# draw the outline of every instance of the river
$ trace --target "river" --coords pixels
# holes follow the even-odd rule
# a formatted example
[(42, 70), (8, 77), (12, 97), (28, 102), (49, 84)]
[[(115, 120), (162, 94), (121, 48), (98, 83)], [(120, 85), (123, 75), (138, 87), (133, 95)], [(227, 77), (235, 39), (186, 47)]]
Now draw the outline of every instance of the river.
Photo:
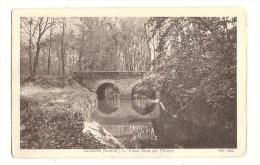
[(156, 103), (153, 110), (150, 113), (146, 114), (144, 108), (143, 112), (138, 111), (133, 108), (131, 99), (120, 100), (120, 105), (111, 103), (109, 103), (115, 105), (119, 108), (115, 111), (107, 114), (102, 112), (97, 108), (96, 108), (94, 113), (92, 113), (92, 118), (100, 124), (109, 132), (116, 138), (127, 148), (183, 148), (186, 142), (189, 138), (187, 135), (187, 130), (194, 135), (196, 134), (196, 128), (188, 129), (187, 128), (193, 126), (186, 123), (186, 125), (182, 122), (175, 121), (172, 116), (168, 114), (161, 108), (160, 104)]
[[(142, 103), (143, 100), (138, 100), (138, 102), (133, 102), (133, 100), (129, 98), (130, 99), (115, 99), (116, 103), (114, 103), (109, 100), (107, 105), (105, 106), (114, 105), (114, 110), (107, 113), (103, 110), (101, 112), (98, 108), (98, 106), (92, 114), (92, 118), (100, 124), (105, 129), (110, 133), (123, 144), (125, 148), (137, 149), (152, 148), (162, 148), (166, 149), (181, 148), (218, 148), (225, 147), (229, 146), (227, 141), (223, 142), (222, 138), (218, 138), (219, 134), (216, 133), (216, 129), (205, 127), (200, 126), (194, 123), (182, 120), (175, 118), (170, 114), (166, 112), (159, 103)], [(132, 105), (137, 105), (137, 109)]]

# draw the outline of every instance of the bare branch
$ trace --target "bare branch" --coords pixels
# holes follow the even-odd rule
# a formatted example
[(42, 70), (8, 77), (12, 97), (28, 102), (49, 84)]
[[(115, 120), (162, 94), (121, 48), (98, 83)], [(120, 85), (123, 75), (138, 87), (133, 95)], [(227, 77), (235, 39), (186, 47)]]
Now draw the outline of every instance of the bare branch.
[(20, 24), (20, 26), (29, 36), (29, 30), (22, 26), (22, 24)]

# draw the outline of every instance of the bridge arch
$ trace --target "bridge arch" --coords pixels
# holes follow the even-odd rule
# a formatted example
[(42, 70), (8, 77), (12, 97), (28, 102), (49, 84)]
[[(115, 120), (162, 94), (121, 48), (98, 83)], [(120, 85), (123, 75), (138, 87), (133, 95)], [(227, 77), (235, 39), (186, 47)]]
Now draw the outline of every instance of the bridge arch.
[(152, 89), (148, 89), (151, 91), (149, 95), (141, 95), (137, 93), (136, 92), (139, 87), (140, 87), (139, 84), (141, 83), (137, 83), (132, 89), (131, 94), (131, 105), (134, 110), (139, 114), (146, 115), (150, 113), (155, 109), (156, 105), (156, 103), (152, 102), (156, 97), (156, 92)]
[(115, 85), (111, 83), (104, 83), (98, 87), (96, 91), (98, 102), (98, 109), (102, 112), (106, 114), (110, 114), (118, 110), (120, 106), (120, 92), (116, 85)]
[(122, 97), (129, 97), (130, 99), (131, 95), (131, 92), (132, 90), (136, 85), (141, 83), (143, 81), (140, 79), (135, 80), (129, 79), (120, 79), (116, 80), (110, 79), (105, 79), (101, 80), (98, 80), (94, 86), (95, 87), (93, 89), (95, 93), (99, 87), (103, 84), (108, 83), (110, 83), (116, 86), (119, 90)]
[[(80, 83), (81, 83), (92, 92), (93, 92), (100, 96), (100, 100), (105, 99), (109, 105), (112, 105), (112, 109), (107, 111), (108, 107), (107, 105), (104, 105), (104, 112), (98, 110), (95, 115), (105, 118), (116, 117), (122, 118), (124, 116), (128, 116), (132, 118), (134, 116), (138, 116), (138, 118), (148, 118), (152, 116), (158, 115), (158, 110), (159, 106), (156, 103), (156, 111), (150, 110), (152, 111), (143, 110), (143, 106), (135, 108), (135, 104), (131, 104), (132, 100), (133, 100), (132, 93), (133, 90), (136, 85), (142, 83), (142, 78), (146, 72), (99, 72), (74, 72), (73, 77)], [(117, 86), (118, 90), (119, 95), (115, 98), (119, 100), (119, 104), (113, 102), (114, 95), (109, 95), (114, 92), (110, 92), (111, 86), (109, 88), (108, 85), (112, 85), (112, 89)], [(104, 90), (105, 92), (105, 98), (104, 95)], [(137, 103), (136, 105), (141, 106)], [(113, 107), (115, 105), (118, 107)], [(156, 94), (157, 97), (157, 91)]]
[(119, 83), (115, 80), (111, 79), (105, 79), (101, 80), (98, 80), (94, 86), (94, 88), (93, 89), (95, 93), (99, 87), (103, 84), (108, 83), (112, 84), (118, 87), (119, 89), (119, 91), (121, 91), (120, 88), (120, 84), (117, 84)]

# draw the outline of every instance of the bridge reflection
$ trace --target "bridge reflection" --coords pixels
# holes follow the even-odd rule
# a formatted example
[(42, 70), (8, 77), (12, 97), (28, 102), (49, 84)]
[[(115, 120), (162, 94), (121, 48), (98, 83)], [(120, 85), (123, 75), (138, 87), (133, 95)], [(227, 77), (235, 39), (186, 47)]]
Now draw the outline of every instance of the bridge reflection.
[(135, 85), (131, 92), (131, 96), (121, 98), (119, 89), (113, 84), (111, 83), (105, 83), (101, 85), (97, 89), (96, 93), (98, 97), (98, 110), (106, 114), (110, 114), (117, 111), (120, 108), (121, 104), (121, 100), (125, 100), (131, 102), (130, 107), (131, 105), (131, 110), (133, 110), (140, 114), (145, 115), (151, 113), (154, 109), (156, 105), (154, 102), (152, 102), (155, 97), (155, 92), (152, 91), (152, 94), (150, 91), (150, 95), (144, 95), (137, 93), (137, 91), (140, 87), (140, 85), (139, 84)]
[(138, 113), (144, 115), (151, 113), (154, 109), (156, 104), (151, 101), (154, 99), (155, 99), (155, 92), (150, 89), (150, 91), (153, 91), (148, 95), (140, 94), (137, 92), (140, 87), (140, 84), (136, 84), (132, 90), (131, 95), (131, 104), (133, 109)]
[(149, 121), (141, 121), (137, 122), (125, 124), (115, 123), (102, 123), (102, 126), (108, 131), (116, 138), (127, 148), (137, 148), (150, 147), (152, 146), (147, 146), (146, 142), (154, 142), (157, 138), (154, 132), (154, 130), (151, 122)]
[(115, 108), (121, 107), (120, 106), (120, 93), (118, 88), (112, 84), (108, 84), (106, 87), (105, 92), (104, 90), (105, 94), (105, 100), (108, 105), (109, 106)]
[(100, 85), (97, 90), (96, 93), (98, 97), (98, 109), (103, 113), (109, 114), (114, 112), (117, 111), (120, 106), (120, 93), (118, 88), (114, 85), (110, 83), (105, 83), (101, 85)]

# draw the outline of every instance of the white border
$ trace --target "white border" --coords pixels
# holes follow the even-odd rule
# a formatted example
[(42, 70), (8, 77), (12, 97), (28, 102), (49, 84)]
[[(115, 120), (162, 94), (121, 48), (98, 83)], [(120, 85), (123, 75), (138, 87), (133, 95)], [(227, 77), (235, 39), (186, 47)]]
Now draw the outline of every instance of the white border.
[[(10, 24), (11, 20), (10, 13), (13, 8), (26, 8), (31, 7), (35, 8), (44, 7), (97, 7), (108, 7), (106, 6), (115, 7), (158, 7), (181, 6), (242, 6), (247, 10), (248, 18), (248, 63), (249, 61), (248, 70), (248, 116), (248, 153), (245, 157), (233, 159), (180, 159), (174, 160), (156, 159), (148, 160), (148, 163), (152, 164), (173, 163), (186, 163), (190, 164), (191, 162), (198, 163), (202, 161), (206, 164), (212, 163), (219, 164), (258, 164), (259, 160), (259, 44), (259, 1), (210, 1), (212, 2), (204, 1), (199, 2), (197, 1), (185, 1), (181, 2), (157, 1), (153, 2), (149, 1), (142, 2), (132, 1), (125, 2), (111, 1), (102, 2), (98, 1), (92, 2), (91, 1), (85, 2), (81, 2), (69, 1), (65, 2), (57, 1), (52, 1), (51, 3), (41, 2), (31, 2), (11, 1), (7, 2), (1, 2), (1, 46), (1, 61), (0, 65), (1, 69), (1, 109), (1, 145), (0, 143), (1, 150), (1, 163), (3, 160), (4, 164), (35, 164), (36, 162), (39, 164), (44, 164), (52, 162), (60, 164), (69, 164), (72, 162), (68, 160), (59, 160), (55, 161), (49, 160), (33, 161), (29, 161), (18, 159), (14, 159), (11, 157), (10, 142), (11, 127), (10, 126), (11, 121), (10, 116), (10, 62), (11, 42), (10, 38), (11, 32), (11, 28)], [(118, 160), (117, 163), (132, 164), (142, 161), (137, 159), (131, 160)], [(107, 163), (106, 159), (98, 163)], [(83, 160), (78, 160), (75, 162), (86, 162)], [(93, 162), (93, 159), (88, 161), (87, 163)]]
[[(246, 12), (243, 8), (233, 7), (206, 7), (204, 8), (103, 8), (81, 9), (77, 8), (69, 9), (15, 9), (12, 13), (12, 132), (13, 156), (20, 158), (98, 158), (130, 158), (171, 157), (231, 157), (244, 156), (246, 153)], [(109, 17), (171, 17), (220, 17), (222, 16), (237, 17), (237, 88), (237, 148), (229, 152), (226, 148), (223, 153), (216, 149), (171, 149), (171, 152), (164, 152), (160, 150), (156, 152), (143, 152), (142, 150), (138, 150), (138, 152), (131, 152), (131, 150), (117, 151), (116, 153), (112, 152), (90, 152), (86, 153), (81, 149), (73, 149), (45, 150), (47, 149), (28, 150), (20, 149), (20, 70), (20, 17), (41, 17), (39, 16), (50, 17), (87, 17), (98, 17), (102, 16)]]

